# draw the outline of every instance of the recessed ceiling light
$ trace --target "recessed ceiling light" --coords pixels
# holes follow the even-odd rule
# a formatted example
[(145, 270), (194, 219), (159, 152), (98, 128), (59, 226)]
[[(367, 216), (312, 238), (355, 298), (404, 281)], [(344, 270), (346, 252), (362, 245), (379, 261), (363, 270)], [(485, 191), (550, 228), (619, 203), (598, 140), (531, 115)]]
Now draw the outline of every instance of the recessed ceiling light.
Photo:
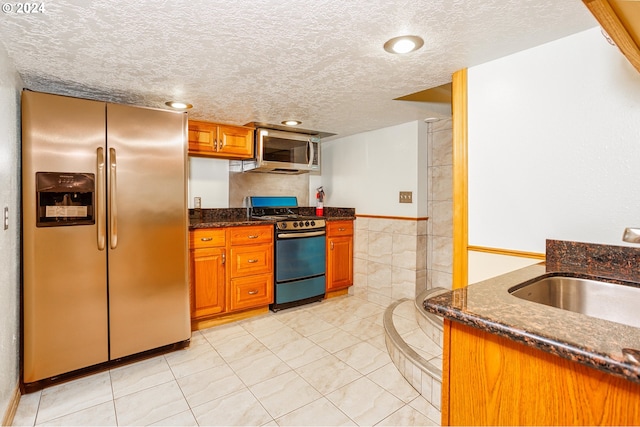
[(176, 101), (169, 101), (164, 103), (171, 108), (181, 110), (191, 109), (193, 106), (190, 104), (182, 102)]
[(389, 40), (384, 44), (384, 48), (386, 52), (397, 54), (402, 54), (411, 52), (420, 49), (424, 44), (424, 40), (418, 36), (409, 35), (403, 36), (395, 37)]
[(303, 122), (296, 120), (285, 120), (280, 123), (287, 126), (296, 126), (301, 124)]

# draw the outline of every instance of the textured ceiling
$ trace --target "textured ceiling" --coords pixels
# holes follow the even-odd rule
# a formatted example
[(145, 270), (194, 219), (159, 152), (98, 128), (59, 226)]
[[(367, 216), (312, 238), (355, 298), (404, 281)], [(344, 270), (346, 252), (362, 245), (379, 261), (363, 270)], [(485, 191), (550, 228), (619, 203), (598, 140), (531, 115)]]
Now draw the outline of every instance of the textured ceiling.
[[(31, 14), (1, 13), (0, 39), (28, 89), (162, 108), (166, 100), (179, 99), (192, 103), (191, 118), (237, 124), (252, 122), (278, 123), (287, 118), (301, 120), (304, 128), (330, 132), (342, 136), (433, 116), (450, 116), (449, 104), (396, 101), (392, 99), (451, 82), (451, 73), (593, 27), (597, 24), (580, 0), (250, 0), (96, 1), (74, 0), (43, 1), (44, 12)], [(406, 55), (392, 55), (382, 50), (385, 40), (403, 34), (416, 34), (426, 39), (423, 49)]]

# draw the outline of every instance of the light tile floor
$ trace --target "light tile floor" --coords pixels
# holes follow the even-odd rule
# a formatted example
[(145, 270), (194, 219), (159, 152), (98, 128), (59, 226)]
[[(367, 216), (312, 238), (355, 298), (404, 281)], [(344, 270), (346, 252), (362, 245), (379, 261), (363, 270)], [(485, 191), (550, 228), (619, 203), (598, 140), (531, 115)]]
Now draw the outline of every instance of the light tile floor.
[(213, 425), (274, 426), (317, 425), (328, 426), (351, 425), (412, 426), (439, 424), (440, 413), (408, 384), (392, 363), (386, 350), (382, 322), (384, 307), (353, 296), (346, 296), (195, 332), (189, 348), (117, 368), (22, 396), (13, 425), (99, 425), (103, 426), (130, 425), (173, 425), (180, 426)]

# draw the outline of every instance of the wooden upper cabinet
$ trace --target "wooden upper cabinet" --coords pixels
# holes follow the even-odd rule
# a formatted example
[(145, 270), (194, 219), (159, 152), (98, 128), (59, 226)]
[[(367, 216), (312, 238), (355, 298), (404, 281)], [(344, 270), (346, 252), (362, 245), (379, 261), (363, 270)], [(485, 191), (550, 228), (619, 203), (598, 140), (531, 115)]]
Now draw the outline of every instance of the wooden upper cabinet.
[(196, 156), (203, 156), (232, 159), (246, 159), (253, 158), (254, 150), (253, 127), (235, 126), (190, 120), (188, 125), (189, 155)]
[(599, 23), (634, 67), (640, 72), (640, 2), (636, 0), (583, 0), (583, 2), (591, 12)]

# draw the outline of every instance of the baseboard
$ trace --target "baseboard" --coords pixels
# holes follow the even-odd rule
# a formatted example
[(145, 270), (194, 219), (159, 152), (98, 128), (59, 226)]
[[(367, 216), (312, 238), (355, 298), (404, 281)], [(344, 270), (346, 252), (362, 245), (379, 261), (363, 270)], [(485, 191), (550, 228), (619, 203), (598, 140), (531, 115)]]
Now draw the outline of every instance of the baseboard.
[(1, 426), (11, 426), (18, 408), (19, 403), (21, 396), (19, 385), (16, 385), (15, 391), (7, 409), (3, 417)]
[(328, 299), (345, 295), (349, 294), (348, 293), (348, 288), (344, 288), (339, 290), (327, 292), (325, 295), (325, 299)]
[(216, 326), (241, 320), (260, 315), (266, 314), (270, 311), (268, 305), (263, 307), (255, 308), (242, 311), (219, 315), (208, 319), (200, 320), (191, 320), (191, 327), (192, 331), (204, 329)]

